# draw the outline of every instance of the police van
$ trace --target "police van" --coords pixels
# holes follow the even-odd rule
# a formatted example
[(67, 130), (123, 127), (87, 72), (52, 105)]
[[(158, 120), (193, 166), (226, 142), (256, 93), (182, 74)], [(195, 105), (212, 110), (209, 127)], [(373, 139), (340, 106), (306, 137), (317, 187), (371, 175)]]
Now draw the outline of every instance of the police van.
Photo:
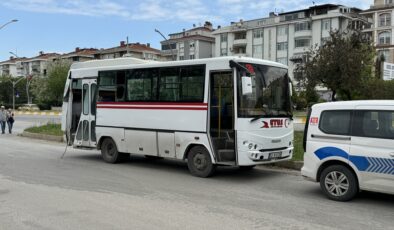
[(354, 101), (323, 103), (314, 105), (309, 112), (304, 133), (304, 163), (301, 174), (306, 178), (320, 183), (321, 188), (330, 200), (347, 201), (355, 197), (359, 191), (364, 190), (394, 194), (394, 100), (382, 100), (376, 101), (371, 100), (367, 101)]

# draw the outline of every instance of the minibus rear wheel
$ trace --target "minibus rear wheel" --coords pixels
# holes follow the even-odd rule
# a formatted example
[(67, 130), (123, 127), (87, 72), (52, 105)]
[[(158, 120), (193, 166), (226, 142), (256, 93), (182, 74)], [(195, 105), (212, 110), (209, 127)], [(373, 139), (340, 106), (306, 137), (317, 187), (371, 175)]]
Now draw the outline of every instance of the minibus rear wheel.
[(191, 148), (188, 154), (187, 161), (189, 170), (193, 176), (206, 178), (211, 176), (214, 174), (216, 167), (212, 162), (211, 157), (209, 153), (204, 146), (196, 146), (192, 148)]
[(101, 148), (101, 154), (105, 162), (110, 163), (117, 163), (125, 160), (129, 158), (129, 154), (125, 153), (119, 153), (116, 144), (112, 138), (105, 138), (102, 143)]
[(329, 199), (337, 201), (348, 201), (352, 199), (357, 195), (358, 191), (358, 182), (355, 174), (350, 170), (346, 167), (342, 165), (331, 165), (324, 169), (321, 174), (320, 180), (320, 184), (321, 188)]

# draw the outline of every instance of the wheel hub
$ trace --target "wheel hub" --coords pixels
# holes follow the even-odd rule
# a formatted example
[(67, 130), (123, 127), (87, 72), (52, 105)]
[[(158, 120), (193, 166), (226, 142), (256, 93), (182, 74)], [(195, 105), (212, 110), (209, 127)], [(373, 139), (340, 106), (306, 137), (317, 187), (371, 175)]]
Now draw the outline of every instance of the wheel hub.
[(325, 186), (327, 190), (331, 195), (336, 196), (341, 196), (347, 193), (347, 192), (349, 188), (349, 183), (348, 179), (345, 174), (344, 174), (341, 172), (335, 171), (328, 173), (325, 179)]
[(207, 166), (207, 162), (206, 158), (203, 154), (199, 153), (201, 154), (197, 154), (194, 158), (193, 162), (197, 169), (200, 170), (204, 170)]

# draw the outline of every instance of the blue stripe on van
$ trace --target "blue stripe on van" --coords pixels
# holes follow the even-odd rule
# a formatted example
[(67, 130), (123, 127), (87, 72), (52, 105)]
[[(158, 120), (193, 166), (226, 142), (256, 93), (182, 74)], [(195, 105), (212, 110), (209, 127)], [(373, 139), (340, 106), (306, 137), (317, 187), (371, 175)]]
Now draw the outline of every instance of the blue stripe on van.
[(360, 172), (361, 171), (385, 174), (394, 175), (394, 159), (381, 158), (350, 155), (343, 150), (335, 147), (324, 147), (315, 151), (315, 155), (321, 160), (330, 157), (341, 157), (348, 160), (354, 164)]

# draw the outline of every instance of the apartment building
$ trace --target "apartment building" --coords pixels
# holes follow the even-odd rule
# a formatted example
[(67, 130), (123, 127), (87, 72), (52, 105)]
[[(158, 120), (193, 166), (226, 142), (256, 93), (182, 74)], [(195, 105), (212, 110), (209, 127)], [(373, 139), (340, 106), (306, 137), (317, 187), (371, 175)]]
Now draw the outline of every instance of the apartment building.
[(394, 43), (393, 39), (394, 35), (394, 23), (392, 19), (394, 16), (394, 0), (375, 0), (373, 5), (368, 9), (360, 13), (362, 15), (368, 19), (369, 25), (367, 25), (363, 31), (368, 34), (372, 37), (379, 57), (383, 55), (385, 59), (385, 62), (394, 63)]
[(84, 48), (82, 49), (78, 47), (77, 46), (73, 52), (72, 52), (60, 55), (57, 57), (55, 58), (58, 59), (67, 60), (71, 62), (80, 62), (87, 61), (95, 59), (95, 54), (97, 53), (98, 49), (92, 48)]
[(265, 59), (282, 63), (289, 66), (289, 75), (293, 78), (295, 74), (300, 74), (295, 71), (297, 64), (304, 61), (304, 55), (313, 45), (320, 45), (329, 38), (329, 34), (331, 30), (337, 30), (342, 31), (346, 30), (350, 27), (361, 27), (366, 22), (358, 13), (362, 11), (356, 8), (333, 4), (326, 4), (324, 5), (313, 6), (306, 9), (276, 14), (271, 12), (269, 17), (246, 21), (233, 22), (228, 26), (219, 28), (212, 33), (215, 37), (216, 43), (215, 56), (224, 56), (231, 55), (252, 57)]
[(18, 67), (17, 63), (23, 62), (27, 58), (16, 58), (12, 56), (11, 56), (9, 60), (4, 61), (0, 62), (0, 76), (9, 76), (16, 77), (21, 75), (18, 75)]
[(122, 57), (127, 56), (141, 59), (150, 60), (162, 60), (161, 54), (160, 50), (155, 49), (151, 47), (149, 43), (145, 44), (136, 43), (126, 44), (126, 42), (125, 41), (121, 41), (119, 46), (114, 47), (106, 49), (101, 49), (97, 51), (94, 55), (95, 59), (109, 59)]
[(209, 58), (214, 56), (215, 39), (212, 34), (213, 30), (211, 22), (205, 22), (204, 26), (197, 27), (194, 25), (192, 29), (186, 30), (185, 29), (181, 32), (177, 33), (169, 34), (170, 39), (161, 42), (162, 47), (161, 52), (162, 56), (169, 60), (184, 60), (205, 58)]
[(17, 71), (16, 76), (45, 76), (47, 73), (47, 65), (48, 61), (52, 61), (52, 60), (57, 58), (60, 54), (54, 53), (45, 53), (41, 50), (38, 55), (34, 57), (21, 60), (17, 61), (16, 64)]

